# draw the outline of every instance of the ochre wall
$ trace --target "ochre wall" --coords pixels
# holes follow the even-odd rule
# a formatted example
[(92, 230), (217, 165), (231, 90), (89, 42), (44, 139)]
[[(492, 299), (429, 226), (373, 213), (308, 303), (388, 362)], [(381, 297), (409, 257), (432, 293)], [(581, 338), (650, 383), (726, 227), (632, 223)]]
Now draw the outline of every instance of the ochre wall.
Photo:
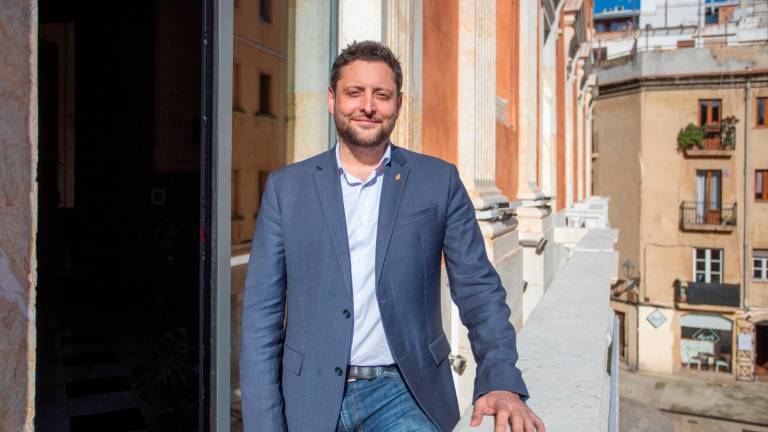
[[(722, 199), (724, 203), (733, 203), (740, 200), (742, 185), (741, 167), (743, 162), (741, 151), (737, 151), (729, 158), (687, 158), (676, 149), (677, 132), (687, 124), (697, 122), (699, 99), (722, 99), (723, 116), (735, 115), (743, 120), (743, 92), (739, 89), (705, 88), (692, 90), (646, 91), (641, 94), (642, 118), (641, 122), (642, 146), (640, 161), (643, 170), (642, 187), (641, 243), (647, 250), (641, 258), (639, 269), (643, 270), (645, 295), (653, 301), (660, 301), (671, 304), (673, 300), (673, 280), (693, 281), (692, 256), (694, 248), (722, 248), (725, 254), (723, 282), (740, 284), (742, 274), (740, 240), (743, 223), (737, 223), (737, 229), (729, 233), (689, 232), (680, 230), (680, 204), (684, 201), (696, 201), (695, 179), (697, 170), (722, 170)], [(743, 145), (743, 128), (741, 133), (737, 133), (736, 149)]]
[(35, 176), (37, 145), (37, 13), (35, 0), (4, 0), (0, 17), (0, 112), (2, 126), (0, 134), (0, 429), (10, 431), (32, 431), (34, 414), (35, 338), (35, 305), (36, 265), (35, 253), (37, 190)]
[(593, 163), (594, 195), (610, 197), (609, 216), (612, 227), (619, 229), (620, 234), (615, 248), (620, 254), (619, 262), (629, 259), (637, 266), (639, 261), (640, 193), (641, 171), (639, 159), (641, 132), (638, 120), (640, 116), (640, 94), (598, 99), (595, 103), (593, 118), (594, 136), (597, 142), (599, 156)]
[(457, 100), (458, 66), (458, 0), (424, 0), (423, 21), (423, 107), (422, 152), (455, 163), (457, 162), (458, 124), (458, 104), (462, 102)]
[[(251, 240), (260, 201), (261, 189), (267, 174), (286, 164), (287, 64), (284, 56), (287, 50), (287, 8), (285, 2), (272, 2), (272, 18), (270, 23), (263, 22), (259, 13), (259, 1), (239, 1), (239, 7), (235, 9), (234, 22), (235, 40), (233, 46), (233, 59), (239, 70), (239, 81), (237, 94), (233, 94), (233, 103), (239, 102), (239, 106), (234, 107), (232, 118), (232, 167), (233, 195), (237, 208), (233, 208), (232, 237), (233, 244), (246, 243)], [(260, 73), (271, 76), (270, 113), (260, 113)]]

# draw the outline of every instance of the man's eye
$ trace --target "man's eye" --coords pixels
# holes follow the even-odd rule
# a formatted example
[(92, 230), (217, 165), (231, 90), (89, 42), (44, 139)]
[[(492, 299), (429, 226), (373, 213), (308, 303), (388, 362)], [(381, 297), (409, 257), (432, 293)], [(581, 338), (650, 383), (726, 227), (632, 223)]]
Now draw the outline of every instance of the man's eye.
[(391, 98), (390, 94), (386, 93), (376, 93), (377, 97), (383, 100), (387, 100)]
[(352, 90), (347, 92), (347, 95), (352, 96), (358, 96), (362, 93), (360, 91), (356, 90)]

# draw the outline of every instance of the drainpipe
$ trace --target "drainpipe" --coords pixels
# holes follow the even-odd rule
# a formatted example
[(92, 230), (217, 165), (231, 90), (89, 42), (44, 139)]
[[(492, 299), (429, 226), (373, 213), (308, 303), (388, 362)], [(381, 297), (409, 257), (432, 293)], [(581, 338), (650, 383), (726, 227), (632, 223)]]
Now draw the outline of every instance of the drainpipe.
[(751, 259), (749, 244), (749, 205), (750, 201), (749, 192), (748, 152), (749, 140), (749, 127), (748, 125), (750, 120), (749, 109), (751, 97), (751, 81), (747, 80), (745, 87), (744, 106), (745, 117), (744, 122), (744, 163), (743, 161), (744, 190), (743, 221), (744, 219), (743, 237), (743, 306), (746, 311), (749, 311), (748, 296), (748, 286), (751, 275), (751, 271), (750, 267)]

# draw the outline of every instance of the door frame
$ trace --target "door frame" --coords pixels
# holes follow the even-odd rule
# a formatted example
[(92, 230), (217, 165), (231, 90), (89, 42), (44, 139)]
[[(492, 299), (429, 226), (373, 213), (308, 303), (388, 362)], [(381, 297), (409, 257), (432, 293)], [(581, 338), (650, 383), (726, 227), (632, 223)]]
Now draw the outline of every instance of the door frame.
[(231, 205), (232, 96), (234, 6), (232, 0), (203, 0), (203, 29), (201, 37), (202, 57), (201, 145), (200, 270), (200, 367), (200, 401), (199, 420), (200, 430), (228, 432), (230, 428), (230, 401), (232, 392), (230, 378), (231, 344), (231, 299), (230, 295), (231, 243), (230, 227)]

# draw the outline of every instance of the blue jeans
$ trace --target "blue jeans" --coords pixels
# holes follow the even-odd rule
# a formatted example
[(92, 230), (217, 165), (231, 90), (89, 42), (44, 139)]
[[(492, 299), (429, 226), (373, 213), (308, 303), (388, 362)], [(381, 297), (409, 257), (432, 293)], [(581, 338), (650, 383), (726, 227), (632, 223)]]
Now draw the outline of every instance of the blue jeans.
[(379, 376), (370, 380), (359, 380), (347, 383), (337, 428), (337, 432), (439, 432), (439, 430), (422, 411), (406, 386), (400, 373), (395, 369), (385, 371)]

